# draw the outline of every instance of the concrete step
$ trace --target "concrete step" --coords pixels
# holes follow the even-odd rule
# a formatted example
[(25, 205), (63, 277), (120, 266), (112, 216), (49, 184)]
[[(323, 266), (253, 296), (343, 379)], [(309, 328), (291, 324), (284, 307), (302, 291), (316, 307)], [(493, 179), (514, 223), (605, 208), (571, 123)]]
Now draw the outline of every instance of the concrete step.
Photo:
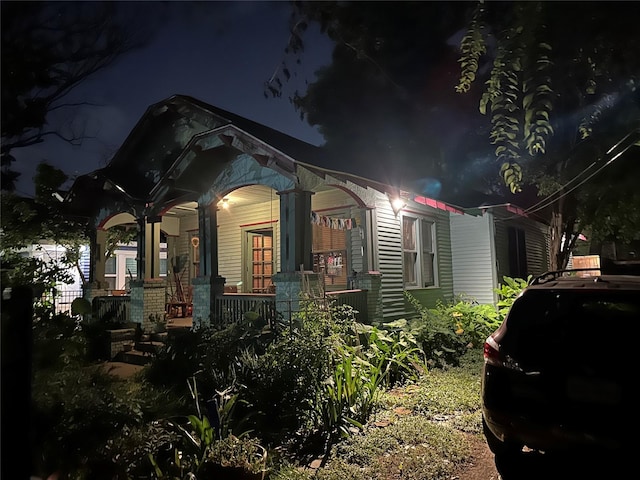
[(154, 354), (158, 352), (160, 348), (164, 346), (164, 342), (151, 340), (149, 341), (138, 341), (135, 346), (135, 350), (136, 350), (150, 354)]
[(134, 350), (120, 352), (114, 360), (118, 362), (126, 363), (143, 366), (149, 364), (153, 357), (153, 353), (132, 349)]

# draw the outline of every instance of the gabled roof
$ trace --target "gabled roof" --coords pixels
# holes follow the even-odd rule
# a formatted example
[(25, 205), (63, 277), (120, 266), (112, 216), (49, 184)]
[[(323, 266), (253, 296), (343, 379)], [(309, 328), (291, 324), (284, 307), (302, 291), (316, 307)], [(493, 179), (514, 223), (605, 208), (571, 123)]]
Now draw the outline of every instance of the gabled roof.
[(215, 180), (221, 170), (243, 150), (265, 165), (268, 158), (277, 157), (281, 170), (295, 174), (296, 165), (300, 165), (324, 179), (328, 176), (392, 195), (407, 194), (394, 187), (349, 173), (332, 170), (322, 167), (328, 164), (324, 150), (261, 124), (188, 96), (175, 95), (149, 107), (106, 167), (78, 178), (72, 187), (68, 200), (88, 215), (100, 208), (107, 200), (111, 203), (117, 200), (121, 205), (130, 206), (140, 211), (152, 202), (164, 204), (193, 201)]

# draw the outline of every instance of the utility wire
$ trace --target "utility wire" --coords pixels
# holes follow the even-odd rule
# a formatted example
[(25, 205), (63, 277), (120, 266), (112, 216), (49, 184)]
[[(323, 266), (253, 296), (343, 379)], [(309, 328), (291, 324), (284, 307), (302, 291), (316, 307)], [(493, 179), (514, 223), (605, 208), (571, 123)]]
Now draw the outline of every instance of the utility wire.
[[(640, 137), (632, 141), (595, 171), (566, 191), (556, 199), (552, 199), (553, 196), (567, 188), (570, 184), (574, 182), (591, 168), (596, 165), (597, 161), (592, 162), (587, 168), (578, 174), (546, 198), (530, 207), (524, 210), (526, 214), (534, 213), (554, 203), (570, 193), (588, 181), (612, 163), (630, 148)], [(609, 155), (621, 144), (635, 133), (640, 135), (640, 128), (637, 128), (626, 135), (607, 151), (605, 155)]]

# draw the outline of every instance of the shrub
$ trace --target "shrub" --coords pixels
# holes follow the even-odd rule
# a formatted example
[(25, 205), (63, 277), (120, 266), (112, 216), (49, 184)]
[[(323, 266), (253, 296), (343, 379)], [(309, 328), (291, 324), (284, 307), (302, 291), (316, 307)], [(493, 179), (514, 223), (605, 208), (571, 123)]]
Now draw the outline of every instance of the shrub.
[(500, 322), (505, 318), (514, 301), (527, 286), (531, 281), (532, 277), (530, 274), (527, 279), (503, 277), (503, 283), (494, 291), (500, 296), (497, 304)]
[(426, 357), (427, 366), (444, 367), (450, 365), (456, 365), (460, 357), (467, 350), (468, 340), (455, 326), (456, 318), (440, 303), (436, 309), (429, 309), (425, 307), (413, 296), (405, 290), (405, 295), (410, 303), (419, 315), (419, 317), (410, 321), (409, 325), (412, 333), (422, 348)]

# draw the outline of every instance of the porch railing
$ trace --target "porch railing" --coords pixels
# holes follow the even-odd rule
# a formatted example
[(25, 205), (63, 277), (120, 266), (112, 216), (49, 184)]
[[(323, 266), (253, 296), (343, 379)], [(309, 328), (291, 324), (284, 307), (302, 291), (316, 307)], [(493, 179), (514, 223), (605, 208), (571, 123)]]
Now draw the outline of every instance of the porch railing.
[(226, 323), (239, 322), (245, 320), (245, 313), (250, 312), (255, 312), (268, 323), (272, 323), (276, 321), (275, 294), (226, 293), (217, 297), (215, 303), (215, 313), (212, 318), (217, 318)]
[(117, 323), (128, 323), (130, 320), (130, 296), (96, 296), (92, 301), (92, 316), (96, 319), (102, 322)]
[[(276, 302), (276, 294), (227, 293), (217, 297), (214, 305), (215, 311), (214, 318), (220, 318), (224, 322), (236, 322), (245, 320), (246, 312), (254, 312), (269, 324), (277, 321)], [(93, 299), (92, 306), (92, 313), (94, 317), (102, 321), (117, 323), (126, 323), (130, 321), (130, 296), (98, 296)], [(368, 323), (367, 290), (356, 289), (326, 292), (326, 299), (334, 305), (350, 305), (356, 312), (356, 321), (363, 323)]]
[(351, 306), (356, 311), (355, 316), (356, 320), (360, 323), (369, 323), (368, 315), (367, 290), (357, 289), (352, 290), (347, 290), (326, 292), (326, 296), (331, 302), (332, 300), (334, 306), (347, 305)]
[(83, 297), (83, 290), (55, 290), (45, 292), (40, 299), (42, 302), (46, 302), (52, 304), (57, 314), (65, 312), (71, 315), (71, 305), (74, 299)]
[[(268, 323), (272, 323), (277, 320), (276, 303), (276, 294), (226, 293), (216, 298), (214, 318), (219, 318), (223, 322), (235, 322), (244, 321), (246, 312), (255, 312)], [(326, 292), (326, 301), (336, 306), (343, 305), (349, 305), (354, 308), (357, 322), (368, 323), (367, 290), (357, 290), (346, 290), (330, 292)]]

